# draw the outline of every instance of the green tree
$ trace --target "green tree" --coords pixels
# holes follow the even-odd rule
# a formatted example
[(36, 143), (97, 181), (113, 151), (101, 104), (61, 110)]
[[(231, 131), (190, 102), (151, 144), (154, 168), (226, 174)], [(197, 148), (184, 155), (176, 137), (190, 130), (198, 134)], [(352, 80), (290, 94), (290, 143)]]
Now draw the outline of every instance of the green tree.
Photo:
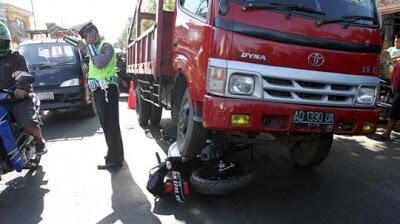
[[(149, 0), (146, 2), (142, 4), (146, 4), (147, 5), (143, 5), (144, 9), (143, 12), (149, 13), (152, 14), (156, 14), (157, 7), (156, 2), (156, 0)], [(173, 12), (174, 10), (175, 4), (175, 0), (164, 0), (163, 10), (166, 11)], [(148, 29), (155, 24), (155, 21), (149, 20), (142, 20), (141, 29), (142, 34), (144, 32)]]
[(126, 25), (124, 29), (121, 33), (120, 37), (118, 39), (114, 44), (115, 47), (124, 50), (127, 46), (128, 34), (128, 30), (129, 30), (132, 17), (129, 17), (127, 21)]
[[(129, 28), (133, 29), (129, 38), (130, 38), (131, 41), (135, 39), (136, 35), (136, 29), (134, 24), (131, 28), (130, 22), (132, 17), (129, 17), (127, 25), (128, 29), (127, 27), (122, 33), (120, 38), (119, 38), (115, 44), (116, 47), (121, 47), (119, 48), (124, 49), (127, 45), (127, 40), (129, 32)], [(142, 4), (142, 13), (156, 14), (156, 10), (157, 8), (156, 1), (158, 0), (145, 0)], [(143, 19), (141, 23), (141, 33), (145, 32), (147, 30), (156, 23), (154, 22), (156, 21)], [(175, 0), (164, 0), (164, 4), (163, 7), (164, 11), (174, 12), (175, 3)]]

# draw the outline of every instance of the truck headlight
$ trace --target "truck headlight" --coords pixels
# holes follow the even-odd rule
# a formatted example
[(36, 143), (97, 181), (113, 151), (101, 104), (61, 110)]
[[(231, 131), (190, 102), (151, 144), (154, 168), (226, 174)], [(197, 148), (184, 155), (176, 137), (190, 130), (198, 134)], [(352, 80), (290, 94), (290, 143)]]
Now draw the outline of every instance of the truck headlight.
[(227, 70), (223, 68), (214, 67), (210, 67), (208, 68), (207, 81), (207, 92), (212, 93), (219, 95), (223, 95), (225, 92), (226, 80), (227, 74)]
[(80, 79), (77, 78), (73, 79), (67, 80), (61, 83), (60, 87), (66, 87), (79, 86), (79, 80)]
[(253, 76), (243, 75), (238, 74), (235, 74), (231, 75), (229, 83), (229, 91), (231, 94), (240, 95), (252, 95), (254, 91), (255, 81)]
[(358, 92), (356, 99), (356, 103), (363, 104), (368, 104), (372, 105), (375, 102), (376, 90), (375, 88), (367, 87), (361, 87)]

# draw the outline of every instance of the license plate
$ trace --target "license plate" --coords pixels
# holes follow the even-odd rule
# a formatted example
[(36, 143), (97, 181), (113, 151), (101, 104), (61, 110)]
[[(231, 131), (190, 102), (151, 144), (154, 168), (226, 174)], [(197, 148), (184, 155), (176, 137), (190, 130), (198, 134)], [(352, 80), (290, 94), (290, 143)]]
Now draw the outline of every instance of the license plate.
[(185, 201), (183, 189), (183, 184), (180, 172), (176, 171), (172, 171), (172, 176), (174, 188), (175, 196), (176, 200), (180, 203), (184, 203)]
[(298, 127), (319, 128), (323, 128), (327, 131), (332, 131), (335, 119), (335, 114), (332, 112), (326, 112), (308, 111), (296, 110), (293, 116), (293, 123)]
[(50, 92), (44, 92), (40, 93), (37, 93), (36, 96), (37, 96), (39, 100), (54, 100), (54, 93)]

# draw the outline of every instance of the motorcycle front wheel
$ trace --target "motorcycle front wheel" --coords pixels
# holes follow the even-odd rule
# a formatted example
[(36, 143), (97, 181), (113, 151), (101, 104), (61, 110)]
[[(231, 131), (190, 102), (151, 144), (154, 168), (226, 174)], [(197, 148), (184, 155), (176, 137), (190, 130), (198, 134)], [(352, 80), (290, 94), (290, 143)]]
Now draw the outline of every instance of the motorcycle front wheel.
[(243, 189), (251, 183), (253, 182), (256, 176), (256, 172), (252, 165), (250, 164), (243, 166), (238, 166), (234, 168), (233, 172), (227, 175), (222, 176), (218, 174), (217, 168), (214, 166), (208, 166), (202, 167), (193, 172), (190, 177), (190, 184), (193, 189), (198, 192), (207, 195), (221, 195), (230, 194), (238, 191)]

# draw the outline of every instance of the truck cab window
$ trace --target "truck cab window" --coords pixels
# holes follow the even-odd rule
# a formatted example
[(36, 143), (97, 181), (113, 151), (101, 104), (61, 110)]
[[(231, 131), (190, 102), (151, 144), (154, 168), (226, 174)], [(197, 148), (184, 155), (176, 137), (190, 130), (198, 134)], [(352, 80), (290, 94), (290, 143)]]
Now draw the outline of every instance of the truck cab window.
[(182, 6), (189, 11), (201, 17), (206, 18), (207, 18), (208, 10), (208, 0), (182, 0), (181, 3)]

